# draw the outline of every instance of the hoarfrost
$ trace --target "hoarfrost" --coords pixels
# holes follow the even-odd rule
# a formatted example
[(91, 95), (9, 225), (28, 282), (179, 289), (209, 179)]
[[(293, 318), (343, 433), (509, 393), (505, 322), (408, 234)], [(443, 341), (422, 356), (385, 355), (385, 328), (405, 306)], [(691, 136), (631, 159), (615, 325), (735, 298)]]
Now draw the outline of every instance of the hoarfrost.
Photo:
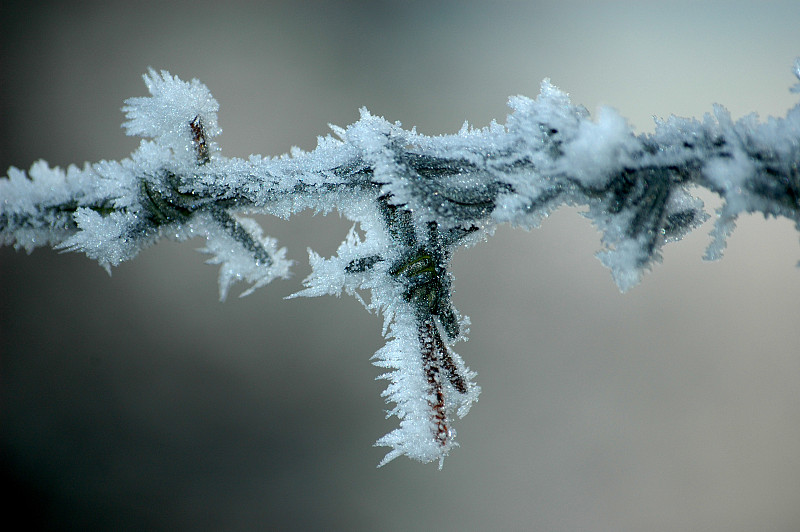
[(195, 145), (186, 143), (187, 128), (193, 128), (192, 124), (201, 123), (205, 134), (205, 149), (210, 152), (215, 152), (217, 148), (216, 144), (211, 142), (212, 138), (222, 132), (217, 123), (217, 113), (219, 106), (205, 85), (194, 79), (190, 82), (184, 82), (165, 71), (158, 73), (152, 69), (143, 77), (151, 96), (127, 99), (123, 108), (128, 121), (123, 123), (128, 135), (153, 139), (158, 145), (172, 150), (176, 158), (191, 161), (195, 156), (198, 141), (194, 141)]
[[(330, 126), (335, 136), (320, 137), (313, 152), (293, 149), (289, 156), (224, 158), (213, 138), (221, 132), (217, 120), (218, 104), (200, 81), (184, 82), (165, 71), (150, 70), (144, 77), (151, 96), (127, 99), (125, 108), (127, 133), (144, 137), (130, 158), (58, 169), (39, 161), (27, 173), (12, 167), (0, 185), (0, 243), (30, 250), (43, 245), (84, 252), (107, 269), (135, 256), (140, 250), (164, 237), (181, 240), (203, 235), (210, 263), (220, 265), (219, 284), (221, 300), (237, 280), (251, 284), (242, 296), (278, 277), (288, 277), (290, 262), (274, 240), (265, 236), (247, 212), (287, 217), (306, 209), (324, 213), (336, 210), (355, 223), (333, 257), (325, 258), (309, 250), (312, 272), (296, 296), (353, 295), (369, 310), (383, 315), (386, 344), (372, 359), (389, 382), (384, 395), (400, 425), (376, 443), (390, 448), (381, 465), (403, 455), (425, 462), (442, 461), (456, 445), (453, 419), (464, 416), (481, 393), (472, 373), (451, 347), (466, 336), (468, 320), (452, 306), (450, 260), (455, 249), (486, 239), (501, 222), (531, 229), (561, 205), (585, 206), (584, 214), (602, 233), (599, 257), (621, 290), (631, 289), (661, 256), (663, 245), (678, 240), (709, 217), (701, 201), (690, 193), (692, 187), (705, 187), (723, 198), (706, 258), (719, 258), (740, 213), (754, 212), (800, 220), (800, 107), (762, 123), (753, 115), (735, 122), (719, 105), (701, 121), (674, 117), (657, 121), (654, 134), (635, 134), (616, 110), (601, 108), (595, 121), (584, 107), (571, 104), (569, 97), (545, 79), (537, 98), (511, 97), (507, 122), (476, 129), (465, 123), (457, 134), (430, 137), (361, 110), (359, 121), (345, 128)], [(795, 62), (795, 74), (800, 79), (800, 60)]]
[(219, 280), (220, 300), (224, 301), (232, 284), (238, 281), (251, 283), (250, 287), (240, 294), (240, 298), (249, 295), (256, 289), (267, 284), (276, 278), (287, 278), (292, 261), (285, 259), (286, 249), (277, 249), (277, 241), (269, 237), (264, 237), (260, 226), (253, 220), (245, 218), (231, 219), (230, 223), (239, 225), (243, 231), (247, 232), (259, 247), (249, 246), (247, 240), (237, 239), (234, 231), (213, 217), (208, 216), (198, 217), (192, 223), (192, 229), (206, 236), (206, 246), (199, 251), (213, 255), (206, 263), (220, 265)]

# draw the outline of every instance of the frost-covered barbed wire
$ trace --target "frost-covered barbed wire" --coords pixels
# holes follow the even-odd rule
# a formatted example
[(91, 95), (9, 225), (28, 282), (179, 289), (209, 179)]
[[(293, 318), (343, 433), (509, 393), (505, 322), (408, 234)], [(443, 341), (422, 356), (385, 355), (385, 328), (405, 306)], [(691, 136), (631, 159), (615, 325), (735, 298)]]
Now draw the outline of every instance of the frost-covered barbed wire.
[[(334, 256), (326, 259), (310, 251), (311, 272), (298, 296), (349, 293), (383, 316), (387, 344), (372, 357), (390, 382), (384, 394), (401, 426), (376, 442), (391, 449), (381, 464), (403, 455), (425, 462), (443, 459), (456, 444), (452, 418), (465, 415), (481, 393), (472, 373), (451, 347), (467, 333), (468, 320), (452, 307), (449, 262), (454, 249), (483, 240), (501, 222), (532, 229), (560, 205), (581, 205), (603, 234), (600, 256), (622, 291), (631, 288), (660, 255), (664, 243), (677, 240), (708, 218), (701, 201), (690, 194), (691, 187), (707, 188), (723, 198), (706, 258), (719, 258), (740, 212), (760, 212), (767, 216), (784, 216), (800, 223), (800, 104), (784, 117), (761, 122), (753, 115), (734, 122), (720, 105), (701, 121), (674, 117), (658, 122), (654, 133), (637, 135), (613, 109), (602, 108), (595, 119), (545, 79), (538, 98), (512, 97), (507, 122), (477, 129), (465, 125), (456, 135), (430, 137), (362, 111), (360, 120), (346, 128), (331, 126), (337, 137), (321, 138), (313, 152), (296, 151), (278, 158), (251, 157), (246, 160), (222, 156), (216, 143), (218, 104), (200, 81), (184, 82), (166, 72), (149, 71), (144, 77), (151, 96), (126, 100), (127, 133), (145, 138), (130, 158), (59, 169), (37, 161), (27, 173), (12, 167), (0, 184), (0, 243), (30, 250), (43, 245), (84, 252), (108, 270), (164, 236), (180, 240), (204, 235), (210, 263), (220, 264), (220, 295), (223, 300), (235, 281), (250, 283), (247, 293), (290, 271), (284, 252), (246, 214), (267, 213), (285, 218), (306, 209), (325, 213), (335, 209), (356, 223)], [(800, 79), (800, 60), (796, 61), (795, 74)]]

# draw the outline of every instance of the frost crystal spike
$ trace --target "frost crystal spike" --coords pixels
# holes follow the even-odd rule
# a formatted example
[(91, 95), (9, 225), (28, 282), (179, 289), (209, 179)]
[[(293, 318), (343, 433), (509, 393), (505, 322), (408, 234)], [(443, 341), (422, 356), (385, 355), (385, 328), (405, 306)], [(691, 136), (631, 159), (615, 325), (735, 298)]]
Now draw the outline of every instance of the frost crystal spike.
[[(126, 100), (127, 132), (144, 138), (130, 158), (59, 169), (37, 161), (27, 173), (12, 167), (0, 184), (0, 243), (29, 251), (42, 244), (85, 253), (108, 270), (163, 237), (183, 239), (204, 234), (210, 263), (220, 265), (220, 296), (224, 300), (231, 284), (241, 280), (251, 285), (243, 295), (289, 272), (285, 254), (246, 213), (265, 213), (285, 217), (308, 208), (322, 213), (336, 209), (360, 227), (363, 238), (353, 228), (334, 256), (326, 259), (310, 251), (311, 272), (298, 296), (349, 293), (383, 316), (387, 344), (372, 357), (389, 383), (384, 395), (401, 425), (376, 443), (391, 448), (381, 465), (401, 455), (425, 462), (442, 460), (456, 444), (453, 418), (464, 416), (481, 393), (474, 376), (452, 347), (465, 336), (468, 320), (452, 307), (449, 262), (454, 249), (484, 240), (500, 222), (531, 229), (561, 204), (586, 206), (585, 214), (602, 232), (604, 249), (597, 254), (623, 292), (638, 283), (643, 272), (660, 259), (662, 245), (680, 238), (707, 218), (702, 202), (687, 191), (693, 185), (707, 188), (723, 198), (706, 258), (719, 258), (740, 212), (756, 212), (800, 221), (800, 105), (787, 112), (787, 117), (760, 122), (752, 115), (735, 122), (720, 105), (700, 121), (673, 117), (658, 122), (654, 134), (636, 135), (617, 112), (604, 107), (593, 121), (584, 107), (572, 105), (567, 96), (545, 80), (538, 98), (512, 97), (507, 124), (475, 129), (465, 125), (458, 134), (428, 137), (362, 111), (359, 121), (320, 140), (315, 151), (276, 158), (251, 157), (247, 160), (223, 157), (214, 139), (221, 131), (217, 122), (218, 105), (205, 86), (151, 70), (143, 77), (151, 96)], [(361, 300), (358, 290), (370, 290), (370, 301)], [(800, 59), (794, 73), (800, 79)]]

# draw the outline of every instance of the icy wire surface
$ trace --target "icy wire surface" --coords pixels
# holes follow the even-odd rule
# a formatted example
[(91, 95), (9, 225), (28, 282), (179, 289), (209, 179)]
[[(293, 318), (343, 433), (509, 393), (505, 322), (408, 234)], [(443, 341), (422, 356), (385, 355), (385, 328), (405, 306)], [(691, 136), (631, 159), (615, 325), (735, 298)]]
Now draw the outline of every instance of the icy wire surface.
[[(567, 95), (545, 80), (536, 99), (515, 96), (508, 101), (512, 111), (504, 126), (494, 122), (484, 129), (465, 126), (457, 134), (429, 137), (361, 110), (360, 120), (346, 128), (331, 126), (336, 136), (320, 138), (316, 149), (275, 158), (252, 156), (248, 160), (222, 157), (214, 138), (219, 132), (216, 101), (200, 81), (184, 82), (166, 72), (149, 71), (144, 77), (151, 96), (126, 100), (127, 133), (144, 137), (138, 149), (127, 159), (59, 169), (37, 161), (27, 173), (12, 167), (0, 184), (0, 243), (28, 250), (44, 245), (84, 252), (108, 270), (164, 236), (178, 240), (204, 235), (210, 264), (220, 264), (220, 297), (224, 299), (234, 281), (250, 283), (244, 295), (289, 271), (284, 251), (244, 214), (255, 212), (287, 217), (304, 209), (326, 212), (336, 209), (356, 224), (331, 259), (309, 252), (312, 271), (297, 296), (349, 293), (383, 316), (387, 344), (372, 357), (390, 383), (384, 394), (401, 426), (376, 442), (391, 449), (381, 465), (401, 455), (425, 462), (442, 460), (456, 444), (452, 419), (465, 415), (481, 393), (474, 376), (451, 346), (465, 337), (468, 320), (451, 306), (450, 258), (455, 248), (482, 240), (501, 222), (531, 228), (562, 204), (586, 206), (585, 214), (602, 232), (603, 249), (597, 254), (622, 291), (631, 288), (660, 256), (663, 245), (680, 238), (707, 218), (701, 201), (687, 192), (690, 186), (706, 187), (723, 198), (706, 258), (719, 258), (740, 212), (754, 212), (800, 220), (800, 108), (795, 107), (783, 118), (760, 122), (754, 115), (735, 122), (720, 105), (700, 121), (673, 117), (658, 122), (653, 135), (636, 135), (617, 111), (603, 107), (593, 121), (586, 109), (572, 104)], [(800, 79), (800, 61), (794, 72)]]

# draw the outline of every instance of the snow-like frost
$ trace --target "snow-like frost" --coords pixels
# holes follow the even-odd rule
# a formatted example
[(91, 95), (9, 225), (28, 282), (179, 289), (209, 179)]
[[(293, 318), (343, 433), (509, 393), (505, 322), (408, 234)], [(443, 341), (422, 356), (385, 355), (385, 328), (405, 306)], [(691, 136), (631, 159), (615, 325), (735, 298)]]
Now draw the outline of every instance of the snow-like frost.
[(98, 261), (101, 266), (110, 274), (110, 267), (135, 257), (142, 245), (128, 236), (129, 226), (136, 224), (130, 220), (137, 216), (122, 212), (114, 212), (104, 215), (87, 208), (78, 208), (73, 216), (79, 230), (76, 234), (59, 244), (56, 248), (71, 251), (80, 251), (85, 253), (88, 257)]
[(576, 136), (565, 146), (563, 159), (564, 165), (563, 172), (572, 174), (586, 187), (603, 187), (619, 168), (629, 165), (634, 161), (632, 155), (642, 147), (634, 136), (626, 120), (610, 107), (600, 107), (596, 121), (581, 121), (578, 127)]
[(246, 218), (238, 218), (237, 221), (267, 253), (269, 261), (254, 255), (253, 251), (249, 249), (211, 218), (206, 215), (195, 219), (192, 223), (192, 229), (206, 236), (206, 245), (198, 251), (213, 255), (206, 263), (220, 265), (219, 280), (220, 300), (225, 301), (231, 285), (240, 281), (251, 283), (250, 287), (241, 293), (239, 297), (244, 297), (276, 278), (288, 278), (292, 261), (286, 259), (286, 248), (277, 249), (277, 240), (264, 236), (260, 226), (253, 220)]
[(418, 355), (422, 349), (418, 321), (412, 309), (394, 306), (388, 334), (389, 342), (373, 356), (373, 363), (377, 366), (392, 370), (378, 377), (391, 382), (382, 394), (386, 401), (397, 405), (387, 413), (400, 419), (400, 427), (376, 441), (376, 445), (393, 448), (378, 465), (382, 466), (402, 455), (423, 462), (438, 461), (441, 469), (444, 459), (457, 444), (455, 440), (456, 432), (447, 421), (455, 415), (462, 417), (468, 413), (473, 403), (477, 400), (481, 390), (473, 381), (476, 374), (465, 367), (460, 357), (455, 352), (449, 351), (459, 372), (465, 378), (467, 390), (460, 392), (447, 382), (442, 388), (443, 412), (447, 425), (442, 428), (437, 425), (437, 420), (431, 416), (431, 405), (440, 400), (431, 389), (430, 382), (426, 377), (425, 358)]
[(209, 150), (216, 151), (216, 144), (209, 141), (221, 132), (217, 120), (218, 103), (212, 96), (207, 87), (196, 79), (189, 82), (185, 82), (165, 71), (157, 72), (151, 68), (143, 77), (151, 96), (126, 99), (123, 109), (128, 120), (123, 125), (129, 135), (152, 139), (160, 146), (171, 149), (179, 160), (192, 160), (195, 156), (194, 147), (186, 142), (187, 132), (192, 122), (198, 118), (204, 128)]
[[(317, 147), (309, 152), (296, 149), (281, 157), (226, 158), (213, 139), (221, 132), (217, 119), (218, 104), (204, 85), (150, 69), (144, 79), (151, 96), (125, 100), (126, 132), (144, 138), (130, 158), (58, 169), (39, 161), (27, 173), (12, 167), (0, 185), (0, 243), (30, 250), (43, 245), (84, 252), (108, 270), (163, 237), (181, 240), (204, 236), (210, 263), (220, 265), (219, 284), (221, 300), (237, 280), (251, 284), (242, 295), (290, 273), (284, 251), (244, 214), (261, 213), (285, 217), (307, 209), (324, 214), (336, 209), (354, 224), (334, 256), (326, 258), (308, 250), (312, 272), (294, 296), (353, 295), (370, 311), (382, 314), (387, 344), (372, 357), (389, 383), (383, 395), (392, 406), (387, 414), (399, 418), (399, 427), (376, 442), (390, 448), (381, 465), (403, 455), (425, 462), (442, 461), (456, 445), (453, 419), (464, 416), (481, 393), (472, 373), (451, 347), (466, 337), (468, 320), (452, 306), (450, 260), (455, 249), (482, 241), (502, 222), (532, 229), (561, 205), (584, 206), (584, 214), (600, 230), (603, 248), (597, 254), (621, 290), (631, 289), (661, 256), (663, 245), (680, 239), (708, 218), (701, 201), (690, 193), (692, 187), (705, 187), (722, 197), (706, 258), (719, 258), (739, 214), (748, 212), (787, 217), (800, 224), (800, 106), (762, 123), (754, 114), (734, 122), (723, 107), (717, 106), (701, 120), (672, 117), (657, 121), (654, 134), (636, 134), (615, 110), (602, 107), (595, 118), (546, 79), (537, 98), (510, 97), (507, 123), (475, 128), (466, 123), (456, 135), (427, 136), (361, 110), (359, 120), (347, 127), (330, 126), (334, 135), (319, 137)], [(800, 80), (800, 58), (793, 69)]]

